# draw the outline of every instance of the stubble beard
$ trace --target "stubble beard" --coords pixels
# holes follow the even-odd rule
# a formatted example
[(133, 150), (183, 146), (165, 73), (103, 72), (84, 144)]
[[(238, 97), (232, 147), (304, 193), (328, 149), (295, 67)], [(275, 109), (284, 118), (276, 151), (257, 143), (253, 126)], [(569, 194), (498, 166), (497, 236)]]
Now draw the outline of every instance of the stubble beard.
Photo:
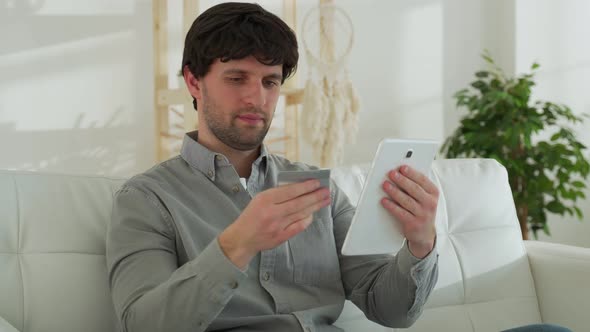
[(236, 117), (232, 118), (231, 122), (228, 126), (224, 124), (222, 119), (216, 116), (217, 112), (217, 105), (209, 97), (205, 87), (203, 90), (204, 103), (202, 112), (207, 126), (212, 134), (220, 141), (226, 145), (236, 150), (245, 151), (253, 150), (259, 147), (264, 140), (270, 128), (271, 120), (267, 119), (262, 110), (255, 108), (239, 109), (236, 114), (251, 113), (259, 114), (264, 117), (262, 128), (254, 127), (240, 127), (235, 123), (240, 120)]

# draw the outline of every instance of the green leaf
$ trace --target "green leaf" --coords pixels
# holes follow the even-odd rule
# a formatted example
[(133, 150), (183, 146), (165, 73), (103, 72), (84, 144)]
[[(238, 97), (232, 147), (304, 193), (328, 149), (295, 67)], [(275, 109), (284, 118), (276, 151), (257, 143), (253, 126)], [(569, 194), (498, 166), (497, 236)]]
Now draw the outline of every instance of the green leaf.
[(531, 70), (535, 70), (539, 68), (540, 66), (539, 64), (535, 62), (531, 67)]
[(487, 84), (483, 81), (479, 80), (472, 83), (471, 82), (471, 86), (472, 86), (477, 89), (481, 91), (483, 90), (487, 90)]
[(548, 211), (558, 214), (563, 214), (565, 210), (565, 206), (557, 201), (552, 201), (548, 203), (546, 207)]
[(581, 220), (583, 218), (583, 214), (581, 210), (577, 207), (575, 206), (573, 207), (578, 218), (579, 219)]
[(529, 134), (524, 137), (524, 141), (525, 147), (530, 148), (532, 146), (531, 141), (531, 139), (530, 134)]
[(479, 71), (475, 73), (475, 76), (479, 78), (487, 78), (489, 76), (489, 72), (487, 71)]
[(494, 63), (494, 61), (489, 54), (489, 51), (487, 50), (486, 49), (482, 55), (482, 57), (487, 63), (488, 61), (488, 63), (493, 65)]
[(551, 236), (551, 234), (547, 223), (544, 223), (543, 225), (543, 229), (544, 233), (548, 236)]
[(585, 188), (586, 186), (583, 182), (579, 181), (574, 181), (571, 183), (574, 187), (581, 188)]
[(463, 89), (461, 90), (460, 90), (453, 95), (456, 98), (460, 96), (462, 96), (469, 92), (469, 90), (467, 89)]

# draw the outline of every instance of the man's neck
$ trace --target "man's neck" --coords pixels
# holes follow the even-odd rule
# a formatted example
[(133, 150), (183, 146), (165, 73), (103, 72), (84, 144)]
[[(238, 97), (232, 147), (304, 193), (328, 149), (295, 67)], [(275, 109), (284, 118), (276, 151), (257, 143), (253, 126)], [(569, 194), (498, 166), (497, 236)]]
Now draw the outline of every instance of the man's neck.
[(237, 150), (232, 148), (215, 138), (204, 135), (198, 135), (197, 139), (198, 143), (204, 146), (214, 152), (220, 153), (227, 157), (240, 177), (247, 178), (250, 176), (253, 162), (258, 158), (261, 152), (261, 148), (260, 146), (253, 150), (243, 151)]
[(251, 173), (252, 165), (257, 158), (259, 157), (260, 153), (260, 146), (257, 149), (249, 151), (238, 151), (231, 149), (225, 152), (219, 152), (224, 154), (228, 158), (230, 162), (234, 167), (239, 176), (243, 178), (248, 178)]

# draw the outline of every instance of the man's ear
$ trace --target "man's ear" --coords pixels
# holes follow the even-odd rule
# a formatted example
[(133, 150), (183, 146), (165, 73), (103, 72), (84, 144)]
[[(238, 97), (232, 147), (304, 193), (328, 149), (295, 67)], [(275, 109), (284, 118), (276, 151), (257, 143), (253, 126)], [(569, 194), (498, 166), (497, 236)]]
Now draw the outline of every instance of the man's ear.
[(184, 66), (183, 70), (183, 74), (184, 80), (189, 92), (195, 99), (200, 100), (201, 98), (202, 91), (201, 86), (201, 81), (195, 77), (189, 69), (188, 66)]

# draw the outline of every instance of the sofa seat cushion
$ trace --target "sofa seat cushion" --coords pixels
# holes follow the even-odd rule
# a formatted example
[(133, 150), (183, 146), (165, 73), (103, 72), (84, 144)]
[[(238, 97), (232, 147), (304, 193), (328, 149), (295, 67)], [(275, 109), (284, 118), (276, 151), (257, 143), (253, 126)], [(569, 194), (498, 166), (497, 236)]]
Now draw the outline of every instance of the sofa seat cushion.
[(18, 330), (4, 319), (1, 316), (0, 318), (0, 332), (19, 332)]

